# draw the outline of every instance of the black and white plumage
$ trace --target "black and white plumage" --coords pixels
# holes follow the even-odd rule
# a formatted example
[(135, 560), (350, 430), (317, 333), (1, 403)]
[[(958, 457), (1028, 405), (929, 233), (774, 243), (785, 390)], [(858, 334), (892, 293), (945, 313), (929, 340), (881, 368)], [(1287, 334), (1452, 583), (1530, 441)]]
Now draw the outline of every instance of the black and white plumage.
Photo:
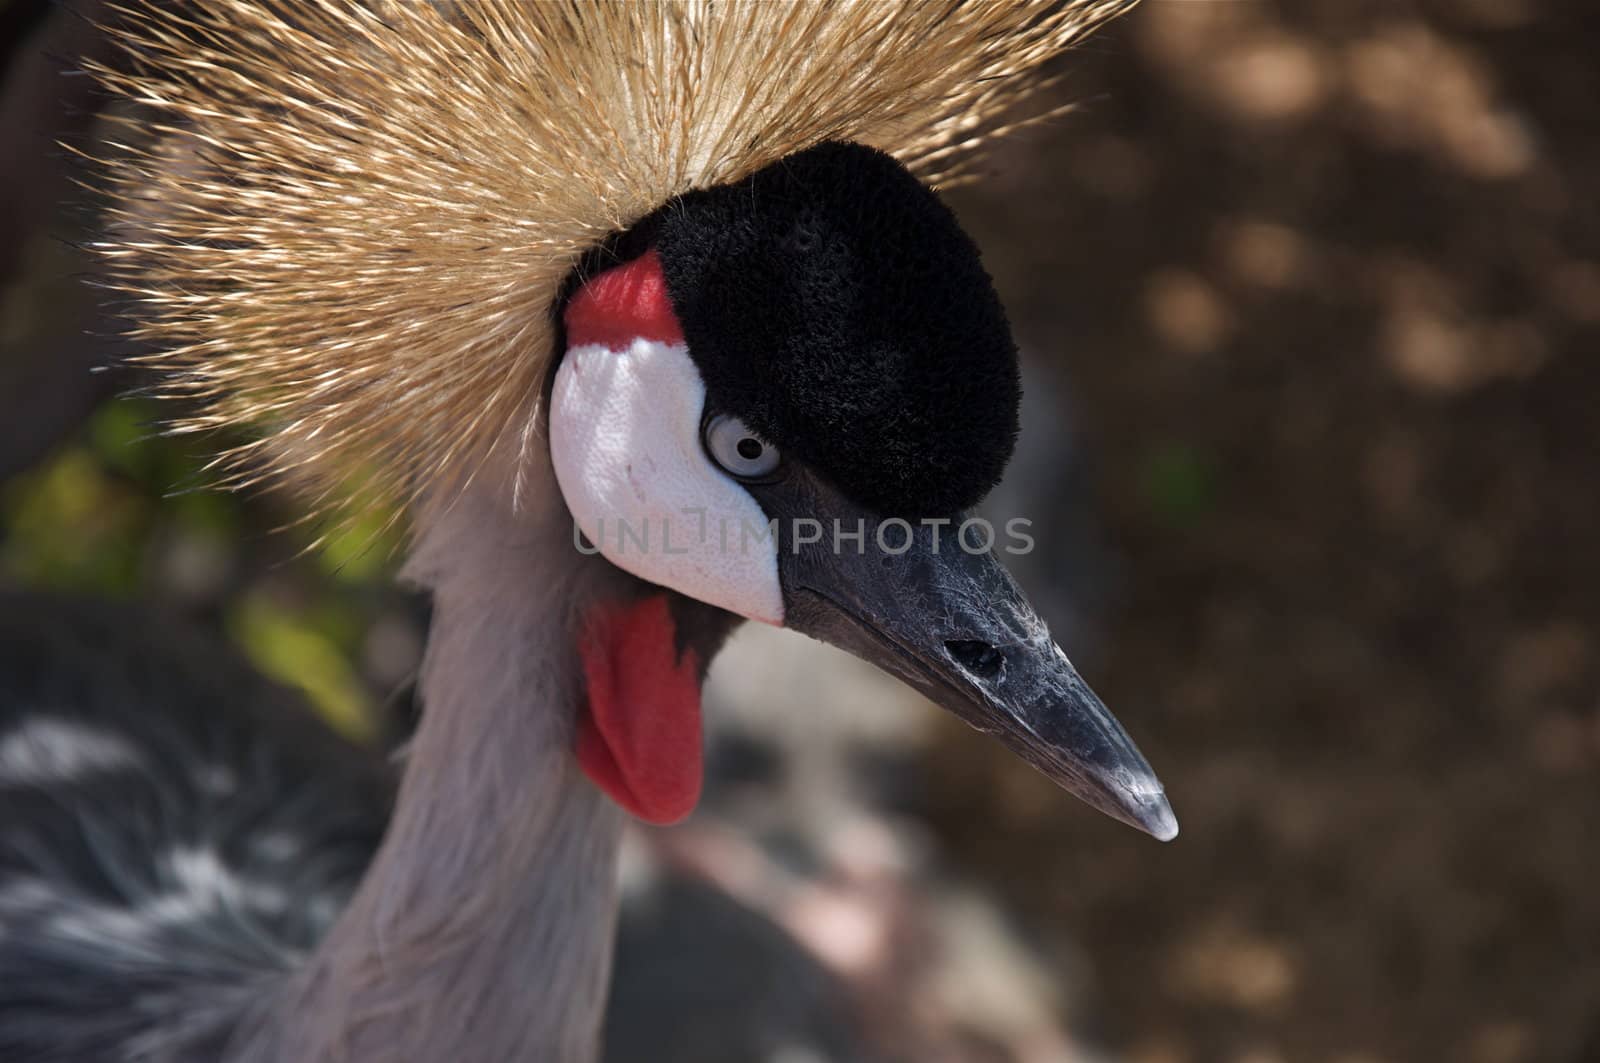
[(20, 593), (0, 594), (0, 1059), (108, 1063), (115, 1061), (214, 1059), (264, 985), (302, 964), (347, 901), (379, 842), (392, 803), (394, 779), (381, 754), (354, 746), (334, 733), (289, 692), (264, 680), (224, 647), (148, 610)]

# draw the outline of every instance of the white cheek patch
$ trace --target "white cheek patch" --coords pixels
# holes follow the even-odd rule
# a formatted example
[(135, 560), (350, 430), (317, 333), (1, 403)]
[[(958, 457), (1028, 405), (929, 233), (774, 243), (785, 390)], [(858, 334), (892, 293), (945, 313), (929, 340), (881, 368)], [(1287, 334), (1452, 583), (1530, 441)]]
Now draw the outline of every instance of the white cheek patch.
[(684, 344), (636, 338), (626, 350), (595, 344), (569, 348), (556, 374), (550, 416), (550, 445), (557, 481), (581, 531), (606, 559), (631, 574), (751, 619), (781, 625), (783, 605), (777, 567), (777, 543), (769, 532), (768, 519), (747, 490), (715, 466), (702, 447), (700, 434), (705, 388)]

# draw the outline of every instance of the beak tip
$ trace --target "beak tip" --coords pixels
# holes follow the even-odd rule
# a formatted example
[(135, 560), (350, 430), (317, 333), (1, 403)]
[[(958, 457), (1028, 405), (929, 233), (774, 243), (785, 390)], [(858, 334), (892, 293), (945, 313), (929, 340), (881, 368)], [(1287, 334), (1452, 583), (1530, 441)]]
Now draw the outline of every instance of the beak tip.
[(1151, 836), (1162, 842), (1169, 842), (1175, 840), (1180, 832), (1180, 827), (1175, 817), (1169, 809), (1161, 821), (1148, 824), (1146, 829)]
[(1129, 809), (1139, 828), (1161, 842), (1169, 842), (1175, 839), (1180, 831), (1179, 824), (1164, 793), (1158, 790), (1147, 795), (1143, 795), (1137, 806)]

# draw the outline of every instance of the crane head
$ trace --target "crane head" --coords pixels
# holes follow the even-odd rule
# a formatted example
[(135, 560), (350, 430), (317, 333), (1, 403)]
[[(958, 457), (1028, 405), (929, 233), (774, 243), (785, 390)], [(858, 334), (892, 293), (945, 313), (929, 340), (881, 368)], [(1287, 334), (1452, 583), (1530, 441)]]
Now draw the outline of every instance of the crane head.
[[(1178, 831), (1161, 785), (1122, 727), (1090, 690), (997, 558), (996, 530), (967, 516), (1002, 475), (1016, 440), (1020, 391), (1016, 351), (1003, 310), (972, 243), (939, 199), (892, 157), (859, 145), (835, 142), (802, 151), (735, 183), (680, 195), (605, 247), (576, 278), (562, 308), (564, 350), (551, 380), (549, 438), (556, 479), (589, 551), (654, 586), (747, 619), (785, 626), (845, 649), (894, 674), (977, 729), (995, 734), (1047, 776), (1093, 806), (1165, 841)], [(687, 813), (699, 789), (698, 677), (658, 596), (595, 622), (585, 644), (590, 704), (580, 728), (579, 757), (591, 779), (646, 820), (671, 821)]]

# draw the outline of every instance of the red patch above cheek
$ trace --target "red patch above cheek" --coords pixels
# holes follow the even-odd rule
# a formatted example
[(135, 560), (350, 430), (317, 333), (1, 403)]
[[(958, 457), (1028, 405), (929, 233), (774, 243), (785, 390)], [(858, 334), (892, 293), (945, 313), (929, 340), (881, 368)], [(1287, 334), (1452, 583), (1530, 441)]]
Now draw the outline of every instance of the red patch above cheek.
[(585, 283), (571, 298), (564, 313), (568, 348), (597, 343), (620, 351), (639, 338), (678, 344), (685, 338), (673, 309), (658, 255), (652, 250), (625, 264), (602, 273)]
[(599, 609), (588, 618), (579, 650), (587, 683), (587, 710), (579, 715), (576, 754), (586, 775), (628, 812), (649, 823), (670, 824), (685, 818), (697, 804), (702, 782), (703, 754), (700, 705), (701, 687), (698, 660), (691, 649), (678, 655), (674, 627), (665, 595), (657, 595), (629, 606)]

